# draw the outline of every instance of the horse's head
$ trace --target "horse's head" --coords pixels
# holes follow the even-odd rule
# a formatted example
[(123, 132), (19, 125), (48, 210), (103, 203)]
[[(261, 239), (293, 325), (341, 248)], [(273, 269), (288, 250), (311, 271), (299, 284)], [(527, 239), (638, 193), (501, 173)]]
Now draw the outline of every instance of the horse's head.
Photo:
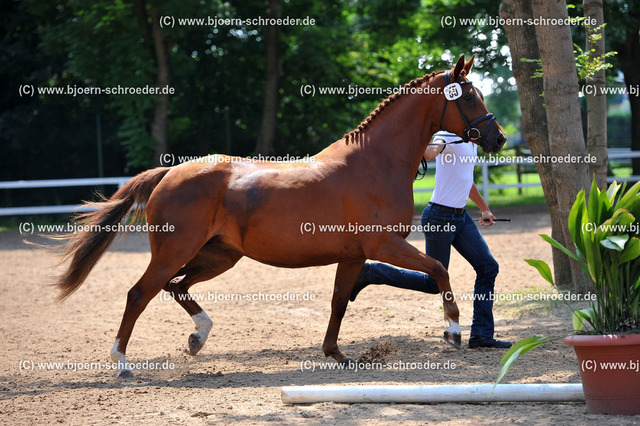
[[(444, 79), (444, 105), (442, 111), (440, 123), (440, 130), (445, 130), (456, 134), (466, 141), (470, 141), (482, 147), (484, 152), (498, 152), (506, 142), (506, 138), (494, 115), (488, 111), (484, 103), (483, 95), (467, 78), (474, 61), (474, 56), (465, 63), (463, 54), (458, 60), (456, 65), (452, 70), (448, 70), (438, 77)], [(447, 108), (450, 104), (455, 104), (456, 108)]]

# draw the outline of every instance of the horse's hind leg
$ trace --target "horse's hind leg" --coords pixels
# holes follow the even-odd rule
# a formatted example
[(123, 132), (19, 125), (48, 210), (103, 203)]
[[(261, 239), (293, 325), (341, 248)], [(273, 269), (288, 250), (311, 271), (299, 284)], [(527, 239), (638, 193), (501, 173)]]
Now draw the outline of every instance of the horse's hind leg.
[(195, 324), (196, 332), (191, 334), (188, 341), (190, 355), (196, 355), (203, 346), (207, 339), (213, 324), (210, 318), (188, 292), (188, 288), (197, 283), (211, 279), (221, 274), (235, 265), (242, 255), (224, 249), (214, 244), (204, 246), (194, 258), (190, 261), (164, 286), (164, 290), (172, 294), (173, 298), (181, 305), (192, 318)]
[(160, 291), (163, 285), (175, 272), (180, 266), (176, 257), (157, 257), (153, 256), (151, 261), (142, 277), (128, 292), (125, 311), (117, 334), (116, 339), (111, 351), (111, 357), (113, 361), (118, 363), (118, 377), (131, 377), (132, 373), (128, 367), (125, 355), (126, 353), (126, 348), (136, 321), (148, 304)]
[(326, 356), (330, 356), (340, 363), (351, 363), (352, 361), (343, 353), (338, 348), (337, 341), (342, 319), (343, 319), (352, 289), (364, 262), (355, 262), (353, 263), (339, 263), (336, 272), (334, 291), (331, 304), (331, 314), (328, 327), (323, 344), (323, 351)]

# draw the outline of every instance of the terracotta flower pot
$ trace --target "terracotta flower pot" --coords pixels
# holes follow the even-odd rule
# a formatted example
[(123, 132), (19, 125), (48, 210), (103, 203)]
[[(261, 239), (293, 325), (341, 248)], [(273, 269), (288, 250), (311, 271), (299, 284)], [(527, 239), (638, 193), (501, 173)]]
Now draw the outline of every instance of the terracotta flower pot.
[(583, 335), (569, 336), (563, 340), (566, 345), (573, 346), (578, 359), (584, 392), (589, 413), (596, 414), (614, 414), (635, 415), (640, 414), (640, 334), (630, 334), (626, 335)]

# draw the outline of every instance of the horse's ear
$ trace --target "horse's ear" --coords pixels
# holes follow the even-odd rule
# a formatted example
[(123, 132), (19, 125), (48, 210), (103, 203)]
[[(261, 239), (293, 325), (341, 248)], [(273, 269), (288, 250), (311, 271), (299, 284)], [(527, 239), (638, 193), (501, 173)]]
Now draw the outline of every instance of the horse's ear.
[(457, 79), (460, 74), (465, 66), (464, 55), (463, 55), (459, 57), (459, 58), (454, 69), (453, 77), (455, 81), (456, 78)]
[(475, 55), (474, 55), (465, 63), (463, 68), (466, 73), (466, 75), (469, 75), (469, 73), (473, 65), (475, 57)]

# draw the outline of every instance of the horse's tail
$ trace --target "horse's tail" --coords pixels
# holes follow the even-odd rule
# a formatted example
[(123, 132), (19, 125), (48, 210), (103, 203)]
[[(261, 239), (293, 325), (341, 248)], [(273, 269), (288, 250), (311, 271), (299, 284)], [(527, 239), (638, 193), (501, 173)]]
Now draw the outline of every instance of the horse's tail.
[(77, 232), (64, 235), (60, 235), (52, 238), (68, 241), (61, 248), (63, 253), (60, 264), (71, 258), (70, 264), (67, 269), (57, 280), (54, 284), (61, 290), (57, 300), (64, 300), (79, 288), (97, 262), (112, 243), (117, 233), (118, 226), (133, 207), (133, 219), (145, 217), (147, 201), (154, 189), (170, 169), (166, 167), (159, 167), (144, 172), (137, 175), (116, 192), (112, 197), (101, 202), (85, 203), (96, 210), (77, 215), (78, 221)]

